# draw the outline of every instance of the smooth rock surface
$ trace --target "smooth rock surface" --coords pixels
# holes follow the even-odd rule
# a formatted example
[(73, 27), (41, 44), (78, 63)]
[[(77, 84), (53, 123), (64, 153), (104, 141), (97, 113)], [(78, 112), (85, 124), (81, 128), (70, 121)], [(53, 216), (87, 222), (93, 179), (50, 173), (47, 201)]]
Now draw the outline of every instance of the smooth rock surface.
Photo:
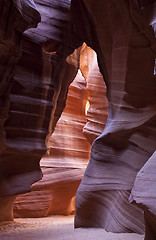
[[(0, 154), (1, 152), (0, 161), (0, 196), (2, 197), (10, 195), (12, 190), (10, 185), (11, 179), (12, 164), (8, 159), (6, 160), (3, 156), (4, 152), (8, 147), (8, 143), (6, 137), (4, 126), (5, 122), (8, 117), (8, 113), (10, 105), (9, 104), (9, 98), (10, 90), (12, 86), (13, 82), (13, 78), (15, 73), (15, 68), (18, 61), (21, 55), (21, 48), (20, 50), (22, 32), (31, 27), (37, 27), (37, 25), (40, 20), (40, 15), (36, 8), (33, 0), (28, 2), (24, 1), (18, 2), (20, 1), (8, 1), (4, 0), (6, 1), (1, 1), (0, 6), (0, 51), (0, 67), (1, 65), (0, 74), (0, 109), (1, 113), (0, 120)], [(14, 190), (12, 194), (15, 194)], [(4, 155), (7, 156), (7, 154)]]
[(156, 179), (155, 175), (156, 161), (156, 152), (153, 153), (153, 154), (147, 162), (141, 169), (138, 173), (135, 180), (133, 188), (131, 192), (130, 201), (137, 204), (139, 206), (144, 210), (145, 220), (145, 226), (146, 230), (145, 239), (148, 240), (154, 240), (156, 236), (156, 228), (155, 230), (156, 222), (156, 183), (155, 185)]
[[(134, 232), (143, 233), (144, 227), (143, 213), (139, 207), (131, 205), (128, 200), (137, 173), (148, 160), (156, 149), (156, 141), (155, 136), (156, 102), (155, 97), (156, 89), (156, 85), (154, 73), (156, 42), (154, 32), (145, 17), (137, 1), (98, 1), (95, 9), (95, 2), (92, 0), (72, 0), (71, 9), (73, 23), (76, 36), (75, 45), (76, 46), (84, 41), (97, 52), (99, 69), (103, 75), (107, 88), (107, 95), (109, 107), (108, 119), (104, 130), (100, 136), (93, 142), (91, 152), (90, 160), (81, 183), (77, 192), (76, 203), (76, 210), (75, 227), (104, 227), (107, 231), (118, 232)], [(112, 204), (115, 209), (111, 214)], [(116, 220), (122, 218), (122, 223)], [(81, 14), (82, 18), (78, 18)]]
[[(22, 39), (22, 58), (18, 64), (14, 78), (14, 83), (10, 95), (10, 102), (9, 117), (5, 123), (5, 127), (7, 142), (7, 146), (1, 155), (2, 169), (5, 180), (4, 184), (0, 186), (4, 195), (11, 195), (28, 192), (32, 184), (42, 178), (42, 175), (39, 163), (41, 158), (46, 152), (46, 138), (49, 132), (49, 124), (51, 120), (51, 113), (56, 104), (53, 98), (58, 93), (55, 81), (52, 76), (56, 72), (52, 70), (55, 63), (56, 51), (63, 38), (62, 33), (63, 29), (68, 21), (68, 10), (69, 4), (67, 1), (63, 2), (54, 2), (52, 3), (48, 1), (35, 1), (37, 8), (41, 15), (42, 20), (37, 29), (32, 29), (25, 32)], [(34, 20), (35, 16), (32, 11), (28, 11), (28, 18), (32, 17)], [(69, 65), (64, 59), (64, 66)], [(23, 5), (18, 4), (23, 8)], [(62, 71), (64, 74), (64, 67)], [(25, 0), (23, 4), (26, 4)]]
[[(68, 17), (69, 1), (46, 3), (42, 9), (42, 2), (36, 0), (42, 16), (42, 21), (37, 31), (28, 31), (24, 36), (25, 49), (15, 77), (16, 81), (12, 91), (11, 100), (10, 117), (5, 125), (8, 143), (8, 147), (4, 150), (6, 146), (3, 125), (7, 117), (8, 109), (8, 88), (15, 64), (14, 60), (7, 72), (9, 81), (3, 87), (7, 89), (7, 93), (2, 95), (2, 118), (1, 123), (2, 127), (1, 180), (1, 192), (4, 196), (29, 191), (31, 184), (41, 178), (41, 173), (39, 163), (41, 156), (46, 152), (45, 139), (48, 133), (47, 142), (65, 106), (66, 99), (69, 85), (75, 77), (79, 68), (80, 47), (84, 41), (97, 52), (99, 68), (105, 81), (109, 108), (108, 119), (104, 130), (100, 136), (93, 141), (89, 163), (77, 193), (76, 202), (76, 208), (75, 227), (101, 227), (112, 232), (131, 232), (144, 233), (143, 211), (136, 205), (130, 204), (128, 200), (137, 174), (144, 165), (149, 162), (156, 148), (156, 104), (155, 95), (156, 91), (155, 72), (156, 41), (153, 29), (149, 24), (155, 24), (154, 10), (151, 6), (152, 2), (132, 0), (106, 1), (99, 0), (96, 5), (94, 0), (72, 0), (71, 10), (72, 18), (70, 23)], [(152, 202), (152, 212), (143, 208), (145, 212), (146, 238), (154, 239), (156, 234), (150, 227), (151, 222), (155, 226), (155, 213)], [(57, 208), (57, 199), (62, 198), (61, 186), (57, 197), (52, 199)], [(22, 111), (21, 103), (33, 103), (34, 109), (27, 106)], [(14, 30), (12, 35), (8, 35), (6, 39), (10, 36), (19, 43), (19, 37)], [(36, 57), (37, 70), (32, 62), (31, 53)], [(34, 93), (41, 95), (31, 102)], [(46, 14), (50, 8), (54, 17), (50, 19), (50, 14)], [(16, 91), (18, 85), (23, 95), (19, 97), (20, 93)], [(44, 212), (48, 211), (49, 205), (45, 205)], [(72, 208), (67, 204), (66, 208), (70, 212)], [(16, 59), (20, 56), (17, 49), (17, 54)], [(22, 1), (23, 7), (27, 1)], [(49, 175), (47, 168), (45, 176)], [(59, 169), (58, 178), (60, 173), (63, 169)], [(23, 81), (18, 80), (25, 76)], [(27, 100), (27, 91), (30, 95)], [(16, 30), (23, 29), (23, 24), (20, 28)], [(50, 121), (50, 129), (47, 128)], [(29, 132), (25, 131), (28, 126)], [(92, 142), (94, 138), (88, 140)], [(3, 113), (3, 105), (5, 110)], [(24, 117), (28, 114), (28, 118)]]
[(86, 80), (87, 84), (88, 103), (88, 107), (86, 112), (86, 116), (87, 122), (83, 129), (83, 131), (88, 141), (89, 141), (91, 145), (92, 143), (102, 132), (105, 126), (107, 120), (108, 114), (108, 101), (106, 95), (106, 86), (102, 75), (100, 72), (97, 61), (97, 56), (95, 52), (90, 48), (87, 46), (83, 46), (80, 57), (80, 68)]
[(32, 186), (32, 192), (17, 197), (14, 207), (14, 215), (20, 217), (36, 217), (47, 216), (51, 214), (62, 214), (67, 215), (72, 214), (75, 210), (75, 199), (76, 191), (82, 178), (89, 159), (90, 145), (83, 134), (83, 128), (86, 122), (85, 112), (85, 108), (87, 100), (87, 94), (86, 81), (79, 71), (74, 81), (69, 88), (66, 106), (56, 126), (54, 133), (50, 136), (47, 144), (48, 150), (46, 156), (42, 159), (40, 163), (43, 175), (43, 179)]
[[(40, 15), (36, 8), (33, 0), (25, 1), (26, 0), (16, 1), (17, 0), (11, 1), (5, 0), (0, 2), (0, 221), (13, 220), (13, 204), (16, 197), (16, 191), (12, 190), (14, 184), (14, 188), (17, 183), (15, 183), (11, 175), (13, 162), (12, 164), (7, 157), (8, 152), (3, 158), (4, 151), (8, 148), (8, 143), (6, 138), (6, 134), (4, 126), (9, 114), (9, 109), (10, 105), (9, 98), (10, 91), (14, 81), (13, 77), (14, 77), (16, 65), (19, 60), (21, 56), (21, 41), (22, 33), (27, 29), (31, 27), (37, 27), (38, 23), (40, 20)], [(17, 168), (16, 161), (13, 168)], [(14, 173), (19, 170), (16, 169)]]

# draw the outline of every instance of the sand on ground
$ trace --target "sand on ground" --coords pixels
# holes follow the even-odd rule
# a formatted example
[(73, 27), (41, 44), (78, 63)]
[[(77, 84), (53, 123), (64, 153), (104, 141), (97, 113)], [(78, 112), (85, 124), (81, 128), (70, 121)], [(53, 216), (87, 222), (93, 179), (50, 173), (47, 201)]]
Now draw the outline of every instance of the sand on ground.
[(6, 222), (0, 224), (0, 240), (143, 240), (145, 236), (141, 235), (132, 233), (125, 233), (119, 234), (106, 232), (104, 229), (94, 228), (82, 228), (74, 229), (74, 217), (72, 216), (64, 217), (66, 216), (51, 216), (53, 217), (39, 218), (29, 218), (17, 219), (13, 222)]

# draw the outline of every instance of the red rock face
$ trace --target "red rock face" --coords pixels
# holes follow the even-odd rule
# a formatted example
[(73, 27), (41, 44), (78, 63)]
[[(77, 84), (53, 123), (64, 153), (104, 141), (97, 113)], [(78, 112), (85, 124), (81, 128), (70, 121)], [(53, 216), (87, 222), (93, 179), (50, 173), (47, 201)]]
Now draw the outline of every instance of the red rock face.
[[(68, 21), (68, 12), (69, 2), (46, 2), (45, 6), (42, 1), (35, 1), (40, 13), (36, 9), (33, 1), (14, 1), (15, 5), (4, 0), (1, 10), (2, 31), (4, 40), (1, 47), (6, 46), (5, 59), (2, 53), (2, 62), (9, 67), (3, 69), (4, 78), (1, 83), (5, 83), (2, 89), (6, 88), (6, 92), (3, 90), (1, 107), (2, 117), (1, 122), (2, 128), (5, 121), (5, 129), (7, 141), (6, 145), (4, 132), (1, 128), (2, 135), (1, 140), (4, 146), (2, 150), (0, 163), (1, 167), (1, 174), (0, 193), (2, 196), (15, 195), (20, 193), (24, 193), (30, 190), (30, 186), (42, 177), (39, 161), (46, 151), (46, 146), (45, 141), (48, 134), (54, 127), (65, 105), (66, 98), (69, 84), (76, 76), (78, 66), (78, 62), (76, 59), (79, 55), (79, 50), (76, 51), (66, 60), (55, 53), (59, 49), (62, 54), (65, 54), (61, 49), (63, 42), (63, 37), (62, 33)], [(10, 102), (9, 117), (6, 123), (9, 105), (8, 96), (10, 89), (10, 80), (13, 76), (17, 59), (19, 59), (19, 48), (21, 35), (18, 31), (23, 31), (29, 27), (35, 27), (40, 19), (41, 13), (42, 20), (37, 29), (26, 31), (23, 37), (23, 46), (22, 57), (17, 67), (13, 85), (10, 96)], [(52, 126), (49, 130), (49, 124), (52, 120)], [(6, 19), (2, 18), (4, 14)], [(61, 64), (61, 70), (58, 68)]]
[(89, 159), (90, 145), (83, 134), (83, 128), (86, 123), (85, 110), (87, 99), (86, 81), (79, 71), (74, 81), (70, 86), (65, 109), (60, 118), (53, 134), (49, 139), (47, 144), (48, 146), (48, 151), (46, 156), (41, 161), (41, 167), (43, 174), (43, 179), (32, 186), (32, 193), (18, 196), (15, 203), (14, 210), (15, 216), (22, 217), (31, 217), (46, 216), (52, 214), (63, 214), (67, 215), (73, 213), (75, 209), (74, 201), (77, 189), (84, 173), (84, 171)]
[[(99, 71), (96, 54), (95, 52), (84, 44), (81, 51), (80, 60), (80, 69), (75, 79), (69, 88), (66, 106), (57, 124), (54, 132), (48, 139), (47, 144), (48, 150), (46, 156), (42, 159), (40, 163), (43, 174), (43, 179), (32, 186), (32, 192), (27, 194), (18, 196), (15, 203), (14, 210), (15, 217), (31, 217), (46, 216), (52, 214), (66, 214), (64, 215), (72, 214), (75, 210), (75, 197), (77, 189), (82, 178), (89, 159), (90, 151), (90, 145), (87, 140), (91, 143), (95, 138), (101, 134), (105, 125), (107, 117), (107, 110), (108, 106), (106, 96), (106, 88), (102, 76)], [(86, 105), (89, 100), (90, 106), (86, 114)]]
[[(137, 178), (141, 179), (148, 189), (147, 178), (151, 183), (155, 178), (149, 174), (149, 169), (154, 166), (156, 143), (156, 102), (155, 95), (156, 91), (155, 74), (154, 76), (156, 44), (154, 32), (149, 24), (155, 24), (153, 1), (100, 0), (95, 4), (95, 0), (72, 0), (71, 8), (71, 16), (72, 20), (69, 27), (69, 19), (66, 15), (68, 2), (54, 1), (55, 8), (48, 1), (43, 7), (43, 1), (36, 1), (43, 19), (37, 31), (30, 31), (25, 34), (23, 55), (15, 76), (16, 82), (11, 93), (10, 117), (5, 125), (8, 143), (6, 146), (3, 125), (7, 117), (8, 109), (8, 91), (10, 87), (10, 82), (19, 53), (18, 48), (10, 55), (11, 48), (6, 49), (7, 55), (2, 62), (2, 90), (7, 90), (2, 95), (1, 110), (2, 114), (1, 125), (2, 146), (1, 153), (1, 193), (5, 196), (28, 191), (32, 183), (38, 180), (41, 176), (39, 161), (46, 149), (44, 140), (49, 132), (47, 140), (55, 128), (57, 122), (65, 106), (68, 87), (75, 77), (79, 66), (80, 49), (76, 49), (85, 42), (96, 51), (100, 70), (106, 83), (109, 106), (109, 112), (107, 122), (104, 131), (98, 136), (105, 124), (106, 117), (105, 106), (97, 103), (93, 89), (94, 85), (99, 96), (105, 94), (105, 86), (99, 89), (95, 83), (89, 79), (90, 65), (84, 67), (83, 75), (88, 81), (89, 96), (91, 104), (88, 113), (88, 124), (84, 129), (89, 142), (93, 141), (90, 160), (76, 195), (76, 208), (75, 227), (101, 227), (113, 232), (131, 232), (144, 233), (143, 210), (136, 205), (130, 204), (129, 200), (130, 193), (134, 185), (131, 197), (140, 207), (140, 202), (145, 213), (146, 239), (155, 239), (155, 205), (145, 201), (147, 196), (156, 198), (149, 192), (140, 194), (140, 183)], [(85, 157), (89, 151), (84, 151), (85, 142), (83, 137), (71, 138), (73, 131), (68, 131), (68, 124), (62, 121), (61, 126), (56, 134), (56, 139), (63, 131), (68, 137), (68, 143), (63, 136), (56, 144), (55, 140), (49, 140), (49, 153), (56, 153), (55, 157), (46, 157), (42, 162), (44, 177), (42, 181), (33, 186), (33, 197), (29, 194), (24, 196), (31, 201), (36, 198), (37, 203), (41, 198), (44, 206), (32, 204), (29, 209), (34, 209), (31, 216), (44, 216), (54, 213), (60, 213), (69, 214), (73, 212), (74, 196), (82, 175)], [(21, 12), (24, 6), (30, 7), (31, 1), (21, 1), (22, 5), (15, 1), (6, 9), (5, 0), (2, 4), (2, 21), (4, 11), (8, 19), (2, 25), (2, 45), (10, 46), (19, 45), (19, 37), (18, 31), (22, 32), (27, 22), (34, 11), (30, 8), (30, 17), (24, 12), (21, 19)], [(78, 118), (75, 109), (77, 109), (84, 121), (84, 109), (70, 105), (69, 111), (63, 116), (71, 122), (71, 112)], [(24, 209), (17, 200), (15, 207), (17, 217), (21, 214), (28, 216), (29, 208), (26, 199)], [(9, 22), (14, 20), (14, 16), (18, 16), (18, 20), (25, 20), (14, 26), (10, 33)], [(93, 115), (95, 107), (96, 113), (100, 112), (96, 128), (92, 122), (96, 119)], [(83, 126), (79, 120), (74, 130), (79, 136), (78, 130)], [(64, 158), (64, 167), (58, 166), (57, 160)], [(73, 143), (78, 146), (71, 147), (72, 151), (68, 151), (69, 147)], [(105, 116), (101, 122), (101, 110)], [(35, 60), (36, 66), (32, 61), (31, 55)], [(57, 144), (59, 145), (59, 150), (56, 154)], [(98, 68), (93, 66), (93, 72)], [(7, 205), (13, 205), (11, 200)], [(21, 110), (21, 103), (25, 108)], [(76, 151), (82, 147), (83, 151)], [(6, 70), (3, 66), (8, 64)], [(51, 126), (48, 131), (49, 121)], [(82, 85), (80, 80), (78, 87)]]
[(83, 129), (83, 131), (88, 141), (92, 144), (93, 141), (101, 134), (104, 129), (107, 120), (108, 112), (108, 101), (106, 97), (106, 86), (102, 75), (100, 72), (97, 61), (97, 56), (95, 52), (90, 48), (88, 47), (84, 47), (81, 52), (81, 55), (80, 60), (81, 58), (80, 66), (82, 73), (85, 77), (87, 82), (88, 102), (88, 108), (86, 114), (87, 122)]

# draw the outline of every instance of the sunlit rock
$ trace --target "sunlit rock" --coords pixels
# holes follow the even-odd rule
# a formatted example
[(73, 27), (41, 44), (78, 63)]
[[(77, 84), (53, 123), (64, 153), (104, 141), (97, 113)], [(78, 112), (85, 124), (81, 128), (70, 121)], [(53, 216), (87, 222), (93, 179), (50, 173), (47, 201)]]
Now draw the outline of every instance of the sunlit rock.
[(68, 215), (74, 213), (75, 209), (75, 197), (77, 189), (82, 178), (89, 159), (90, 145), (83, 134), (83, 128), (86, 123), (85, 110), (87, 99), (86, 81), (79, 71), (75, 80), (70, 86), (65, 109), (60, 118), (53, 134), (49, 139), (47, 144), (48, 146), (48, 151), (45, 157), (41, 161), (41, 167), (43, 174), (42, 180), (32, 186), (32, 192), (27, 194), (18, 196), (14, 208), (15, 216), (22, 217), (31, 217), (46, 216), (52, 214), (63, 214)]

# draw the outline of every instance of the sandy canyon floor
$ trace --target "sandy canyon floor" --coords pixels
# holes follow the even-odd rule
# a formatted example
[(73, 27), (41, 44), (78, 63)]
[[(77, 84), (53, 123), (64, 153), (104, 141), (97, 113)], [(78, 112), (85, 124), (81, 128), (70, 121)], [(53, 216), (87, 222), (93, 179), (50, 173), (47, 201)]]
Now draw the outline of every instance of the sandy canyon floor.
[(73, 225), (74, 223), (74, 217), (72, 216), (67, 217), (61, 216), (51, 216), (53, 217), (39, 218), (33, 218), (17, 219), (13, 222), (0, 223), (0, 240), (57, 240), (143, 240), (145, 236), (131, 233), (127, 234), (119, 234), (109, 233), (102, 229), (84, 228), (74, 229)]

